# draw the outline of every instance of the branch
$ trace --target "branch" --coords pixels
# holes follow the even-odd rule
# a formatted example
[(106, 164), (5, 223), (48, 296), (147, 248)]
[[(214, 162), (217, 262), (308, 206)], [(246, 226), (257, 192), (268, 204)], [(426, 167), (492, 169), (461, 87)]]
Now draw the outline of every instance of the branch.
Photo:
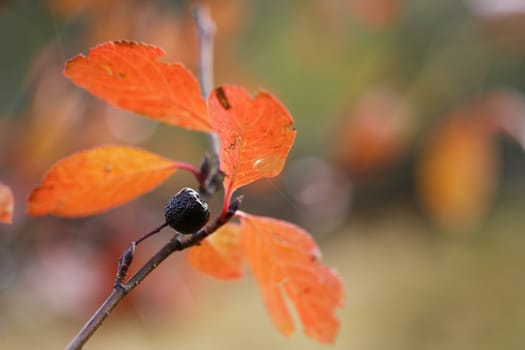
[[(203, 97), (207, 99), (213, 87), (213, 46), (215, 30), (215, 24), (209, 14), (209, 9), (196, 4), (193, 8), (193, 16), (198, 33), (200, 50), (199, 61), (199, 80)], [(200, 191), (203, 196), (210, 196), (216, 191), (218, 183), (222, 183), (222, 179), (220, 175), (219, 164), (219, 155), (220, 145), (218, 137), (216, 133), (208, 133), (211, 150), (211, 157), (207, 161), (210, 168), (210, 177), (205, 180), (205, 187), (209, 192)]]
[(105, 319), (123, 298), (125, 294), (124, 290), (121, 288), (113, 288), (112, 292), (110, 295), (93, 315), (87, 323), (83, 327), (68, 346), (67, 345), (66, 350), (74, 350), (81, 349), (84, 345), (94, 333), (102, 324)]
[[(226, 215), (219, 215), (212, 224), (205, 227), (188, 237), (179, 233), (175, 234), (172, 239), (168, 242), (126, 282), (124, 282), (130, 265), (133, 259), (135, 248), (140, 242), (161, 230), (166, 224), (162, 225), (132, 242), (122, 255), (118, 262), (118, 267), (112, 292), (99, 308), (82, 328), (65, 350), (80, 350), (123, 298), (136, 287), (163, 261), (174, 252), (183, 250), (199, 243), (231, 219), (239, 207), (242, 199), (238, 198), (230, 204)], [(199, 79), (203, 96), (206, 100), (213, 87), (213, 39), (215, 31), (215, 25), (210, 16), (208, 10), (196, 4), (193, 10), (194, 17), (199, 36), (200, 48), (199, 71)], [(202, 196), (208, 197), (215, 193), (222, 183), (222, 175), (219, 162), (219, 139), (215, 133), (209, 133), (209, 139), (211, 150), (211, 156), (205, 157), (199, 173), (192, 171), (198, 178)]]
[(226, 216), (224, 217), (218, 216), (213, 223), (205, 227), (188, 237), (179, 233), (175, 234), (171, 240), (167, 243), (137, 272), (126, 282), (122, 282), (133, 256), (135, 245), (134, 241), (126, 251), (125, 251), (120, 260), (114, 286), (111, 294), (78, 333), (65, 350), (80, 350), (101, 325), (120, 301), (132, 290), (136, 287), (161, 263), (174, 252), (183, 250), (198, 244), (207, 237), (231, 219), (241, 204), (241, 198), (237, 198), (232, 204)]
[(197, 31), (198, 33), (200, 47), (199, 64), (199, 80), (202, 94), (206, 99), (213, 87), (213, 40), (215, 32), (215, 25), (209, 14), (209, 9), (205, 8), (200, 5), (195, 5), (193, 8), (193, 14)]

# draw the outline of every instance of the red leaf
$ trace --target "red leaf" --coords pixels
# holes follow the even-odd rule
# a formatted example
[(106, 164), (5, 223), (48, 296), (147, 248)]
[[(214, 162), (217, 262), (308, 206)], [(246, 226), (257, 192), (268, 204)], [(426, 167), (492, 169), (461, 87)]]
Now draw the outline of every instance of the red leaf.
[(56, 163), (44, 176), (40, 185), (32, 191), (28, 200), (27, 212), (32, 215), (43, 215), (51, 213), (62, 216), (73, 217), (95, 214), (119, 205), (151, 190), (161, 183), (175, 171), (180, 164), (152, 153), (139, 149), (121, 146), (104, 146), (76, 153)]
[(65, 68), (65, 75), (77, 85), (85, 89), (94, 95), (113, 105), (180, 127), (208, 132), (211, 132), (211, 123), (207, 114), (205, 102), (201, 96), (198, 83), (193, 74), (180, 64), (168, 64), (157, 61), (159, 57), (164, 55), (164, 51), (158, 47), (130, 41), (106, 42), (91, 49), (88, 56), (78, 55), (67, 62)]
[(259, 92), (255, 98), (251, 98), (245, 89), (235, 86), (225, 86), (216, 88), (210, 95), (208, 102), (209, 113), (216, 131), (221, 141), (220, 156), (221, 169), (226, 175), (224, 182), (227, 201), (235, 189), (264, 177), (274, 177), (281, 172), (286, 158), (295, 138), (295, 131), (292, 126), (293, 122), (292, 116), (276, 98), (267, 92)]
[(198, 246), (191, 247), (187, 258), (189, 263), (198, 270), (205, 274), (221, 279), (229, 280), (242, 277), (243, 273), (243, 259), (240, 242), (240, 227), (238, 224), (230, 223), (223, 226), (216, 232), (211, 235)]
[(11, 189), (7, 186), (0, 182), (0, 222), (11, 224), (14, 210), (14, 198)]
[(306, 334), (313, 339), (325, 343), (333, 342), (339, 327), (339, 320), (334, 316), (335, 308), (342, 307), (343, 289), (342, 282), (334, 271), (324, 266), (318, 261), (320, 253), (317, 246), (309, 234), (300, 228), (289, 223), (275, 219), (244, 214), (240, 217), (242, 221), (242, 246), (246, 258), (257, 282), (261, 289), (266, 306), (275, 325), (283, 334), (288, 335), (293, 332), (293, 323), (284, 299), (284, 291), (296, 309)]

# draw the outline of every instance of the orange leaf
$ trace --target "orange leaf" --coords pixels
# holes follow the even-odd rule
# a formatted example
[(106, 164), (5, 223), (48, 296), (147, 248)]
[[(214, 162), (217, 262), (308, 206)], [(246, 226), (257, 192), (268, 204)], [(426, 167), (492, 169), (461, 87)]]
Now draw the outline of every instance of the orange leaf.
[(85, 89), (94, 95), (113, 105), (180, 127), (208, 132), (211, 132), (211, 123), (207, 114), (205, 101), (201, 96), (198, 83), (193, 74), (180, 64), (166, 64), (156, 60), (165, 54), (163, 50), (155, 46), (129, 41), (117, 41), (104, 43), (91, 49), (88, 56), (78, 55), (67, 62), (65, 68), (65, 75), (77, 85)]
[(417, 168), (417, 177), (418, 193), (424, 207), (432, 218), (445, 229), (456, 231), (466, 231), (478, 225), (486, 212), (496, 189), (498, 174), (498, 156), (496, 147), (489, 127), (484, 119), (477, 118), (473, 115), (459, 113), (454, 115), (439, 127), (433, 134), (428, 137), (419, 160)]
[(11, 189), (7, 186), (0, 182), (0, 222), (11, 224), (14, 210), (14, 200), (13, 195)]
[(339, 320), (334, 316), (334, 312), (337, 307), (342, 307), (343, 289), (342, 282), (336, 273), (318, 262), (320, 253), (317, 246), (308, 233), (296, 226), (286, 222), (271, 218), (242, 214), (242, 235), (241, 240), (244, 253), (255, 278), (261, 289), (266, 306), (275, 325), (283, 334), (288, 335), (293, 332), (293, 324), (282, 293), (285, 292), (296, 309), (306, 334), (313, 339), (325, 343), (332, 343), (339, 328)]
[(220, 156), (221, 170), (226, 174), (224, 185), (227, 199), (229, 199), (234, 190), (242, 186), (264, 177), (273, 177), (279, 174), (283, 168), (286, 157), (294, 141), (296, 133), (292, 126), (293, 118), (283, 105), (272, 95), (263, 91), (258, 93), (255, 98), (251, 98), (245, 89), (235, 86), (223, 86), (215, 89), (209, 96), (208, 106), (213, 125), (221, 141)]
[(32, 215), (44, 215), (50, 213), (68, 217), (85, 216), (101, 212), (126, 202), (152, 189), (161, 183), (175, 171), (179, 164), (149, 152), (139, 149), (121, 146), (104, 146), (76, 153), (56, 163), (44, 176), (39, 187), (33, 189), (28, 200), (28, 213)]
[(198, 246), (194, 246), (189, 250), (188, 259), (189, 263), (198, 270), (205, 274), (210, 275), (217, 278), (226, 280), (240, 278), (243, 274), (243, 265), (242, 267), (243, 258), (240, 243), (240, 227), (238, 224), (230, 223), (223, 226), (216, 232), (211, 235)]

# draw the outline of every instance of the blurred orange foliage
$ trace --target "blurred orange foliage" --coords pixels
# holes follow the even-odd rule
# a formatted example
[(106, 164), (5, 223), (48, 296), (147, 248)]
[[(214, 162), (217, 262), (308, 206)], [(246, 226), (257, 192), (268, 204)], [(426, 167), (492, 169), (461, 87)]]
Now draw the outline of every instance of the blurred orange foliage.
[(348, 0), (353, 14), (357, 15), (365, 24), (375, 29), (381, 29), (393, 23), (399, 15), (401, 5), (399, 0)]
[(406, 150), (411, 134), (411, 116), (407, 104), (403, 98), (394, 92), (386, 89), (376, 89), (368, 92), (359, 99), (337, 132), (336, 146), (335, 150), (337, 161), (345, 167), (353, 176), (358, 178), (365, 175), (382, 170), (391, 166), (401, 157)]
[(431, 217), (439, 224), (448, 229), (465, 229), (477, 224), (484, 214), (494, 193), (497, 179), (499, 158), (492, 137), (492, 133), (485, 119), (479, 116), (458, 114), (452, 116), (428, 138), (420, 156), (417, 172), (418, 190), (422, 202)]
[(10, 224), (12, 221), (14, 209), (14, 200), (12, 192), (10, 188), (6, 185), (0, 182), (0, 222), (6, 223)]

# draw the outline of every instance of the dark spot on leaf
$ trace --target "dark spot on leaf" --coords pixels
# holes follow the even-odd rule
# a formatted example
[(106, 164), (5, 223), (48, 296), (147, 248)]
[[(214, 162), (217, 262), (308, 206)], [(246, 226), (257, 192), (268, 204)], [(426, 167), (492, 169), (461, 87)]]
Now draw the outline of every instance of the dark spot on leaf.
[(229, 146), (229, 149), (233, 151), (236, 147), (237, 145), (240, 141), (240, 136), (235, 134), (232, 134), (232, 139)]
[(231, 106), (227, 98), (224, 90), (222, 87), (218, 87), (215, 91), (216, 91), (216, 95), (219, 102), (226, 110), (228, 110), (232, 107)]

